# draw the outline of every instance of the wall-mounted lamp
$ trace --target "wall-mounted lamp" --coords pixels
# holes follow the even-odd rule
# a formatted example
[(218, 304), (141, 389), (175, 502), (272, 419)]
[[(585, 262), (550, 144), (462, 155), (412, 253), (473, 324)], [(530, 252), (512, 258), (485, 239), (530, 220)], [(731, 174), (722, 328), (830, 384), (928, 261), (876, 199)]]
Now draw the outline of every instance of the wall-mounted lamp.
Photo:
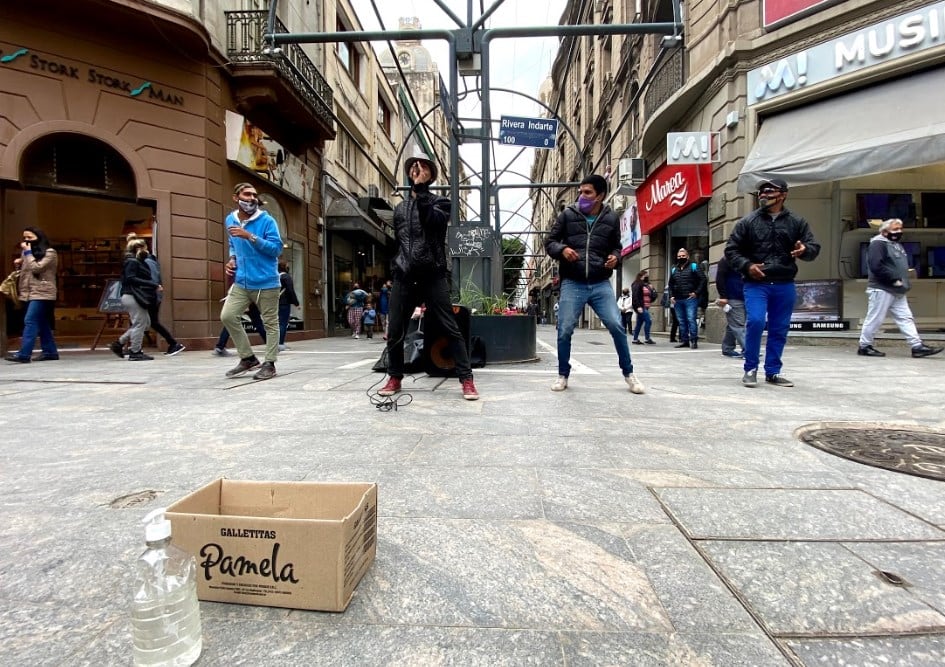
[(661, 46), (668, 49), (680, 47), (682, 45), (683, 37), (682, 35), (667, 35), (662, 38), (661, 42)]
[(739, 122), (740, 118), (739, 112), (736, 110), (734, 110), (729, 112), (726, 116), (725, 121), (726, 127), (733, 128), (737, 126)]

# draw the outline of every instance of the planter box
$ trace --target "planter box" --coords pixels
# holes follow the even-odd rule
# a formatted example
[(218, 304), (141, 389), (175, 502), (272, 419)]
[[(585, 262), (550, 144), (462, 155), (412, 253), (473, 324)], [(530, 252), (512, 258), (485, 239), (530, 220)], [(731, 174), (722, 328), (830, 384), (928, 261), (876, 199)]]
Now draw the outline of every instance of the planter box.
[(477, 336), (483, 340), (486, 348), (486, 364), (537, 361), (536, 346), (536, 333), (537, 325), (536, 318), (524, 315), (472, 315), (470, 323), (470, 336)]

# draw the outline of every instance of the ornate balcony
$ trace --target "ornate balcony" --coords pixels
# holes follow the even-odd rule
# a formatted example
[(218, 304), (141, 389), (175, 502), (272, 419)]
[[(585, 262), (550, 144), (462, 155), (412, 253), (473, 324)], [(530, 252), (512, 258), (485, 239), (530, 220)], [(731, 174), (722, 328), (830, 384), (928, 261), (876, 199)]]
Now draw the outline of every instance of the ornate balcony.
[[(268, 19), (268, 11), (225, 11), (227, 31), (227, 53), (235, 86), (234, 92), (238, 110), (286, 146), (299, 150), (319, 141), (334, 139), (335, 134), (333, 112), (333, 92), (328, 83), (298, 44), (283, 45), (278, 52), (263, 52)], [(288, 33), (285, 25), (277, 18), (275, 33)]]
[(653, 79), (645, 95), (644, 104), (644, 118), (652, 118), (657, 110), (674, 94), (682, 88), (685, 82), (683, 49), (677, 48), (670, 53)]

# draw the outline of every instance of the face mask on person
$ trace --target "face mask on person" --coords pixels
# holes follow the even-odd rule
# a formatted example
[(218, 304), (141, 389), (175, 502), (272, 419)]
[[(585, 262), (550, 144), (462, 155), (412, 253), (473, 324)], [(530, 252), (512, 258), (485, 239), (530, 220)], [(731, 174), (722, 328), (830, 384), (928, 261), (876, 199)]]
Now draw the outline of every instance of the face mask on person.
[(249, 215), (253, 214), (257, 211), (258, 207), (258, 200), (249, 200), (249, 201), (240, 199), (238, 202), (239, 208), (245, 213)]
[(649, 277), (647, 276), (646, 275), (643, 279), (643, 283), (649, 283)]
[(762, 209), (766, 210), (775, 204), (780, 193), (779, 190), (772, 188), (764, 188), (759, 193), (759, 205)]
[(903, 236), (903, 232), (900, 231), (896, 232), (889, 232), (886, 237), (891, 241), (895, 242), (899, 242)]
[(586, 215), (590, 214), (594, 207), (596, 203), (596, 198), (592, 197), (588, 197), (581, 195), (577, 201), (578, 207), (582, 214)]
[(687, 256), (683, 256), (681, 257), (677, 257), (677, 264), (681, 265), (685, 265), (688, 261), (688, 257)]

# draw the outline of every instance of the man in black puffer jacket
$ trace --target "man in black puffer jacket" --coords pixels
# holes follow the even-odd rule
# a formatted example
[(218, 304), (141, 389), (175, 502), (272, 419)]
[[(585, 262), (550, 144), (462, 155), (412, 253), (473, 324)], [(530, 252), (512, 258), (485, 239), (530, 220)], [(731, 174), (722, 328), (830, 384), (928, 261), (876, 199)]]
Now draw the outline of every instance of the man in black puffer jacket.
[(432, 317), (437, 320), (442, 330), (449, 338), (456, 371), (462, 387), (463, 398), (474, 401), (479, 398), (474, 382), (464, 337), (455, 320), (450, 299), (446, 255), (446, 236), (451, 210), (450, 199), (430, 193), (430, 184), (435, 181), (437, 174), (436, 165), (426, 155), (416, 155), (405, 160), (405, 170), (412, 185), (410, 194), (394, 209), (394, 223), (397, 251), (392, 261), (393, 284), (390, 293), (388, 341), (387, 347), (389, 380), (378, 393), (383, 396), (391, 396), (401, 391), (401, 383), (404, 373), (404, 341), (407, 323), (415, 307), (425, 304), (425, 317)]
[(630, 391), (636, 394), (644, 393), (644, 386), (634, 375), (626, 333), (609, 279), (621, 256), (620, 226), (618, 216), (608, 207), (602, 204), (607, 191), (607, 182), (602, 176), (594, 174), (587, 177), (579, 185), (579, 200), (560, 213), (552, 227), (545, 242), (547, 255), (559, 261), (559, 275), (561, 280), (557, 328), (558, 378), (552, 386), (553, 392), (567, 389), (570, 370), (571, 337), (585, 305), (590, 305), (612, 336), (618, 356), (620, 368)]
[(743, 218), (737, 223), (726, 245), (725, 255), (731, 267), (745, 277), (744, 291), (747, 321), (745, 340), (743, 386), (756, 387), (761, 338), (767, 320), (767, 339), (764, 369), (766, 382), (774, 386), (791, 387), (793, 383), (780, 374), (782, 366), (781, 356), (785, 345), (796, 296), (794, 281), (797, 270), (796, 260), (813, 261), (821, 250), (805, 220), (783, 207), (788, 191), (787, 183), (779, 178), (759, 182), (758, 191), (759, 208)]

